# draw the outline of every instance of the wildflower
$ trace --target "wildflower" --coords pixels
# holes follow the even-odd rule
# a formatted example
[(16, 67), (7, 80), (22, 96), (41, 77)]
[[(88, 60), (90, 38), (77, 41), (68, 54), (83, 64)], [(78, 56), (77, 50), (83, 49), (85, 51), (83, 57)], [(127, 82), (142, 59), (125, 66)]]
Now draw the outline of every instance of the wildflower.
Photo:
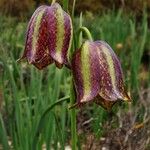
[(64, 65), (62, 64), (67, 64), (68, 60), (67, 57), (68, 51), (70, 48), (72, 37), (72, 24), (70, 16), (64, 11), (58, 3), (55, 3), (50, 6), (47, 6), (43, 5), (36, 9), (29, 22), (27, 30), (26, 41), (24, 53), (20, 60), (26, 58), (30, 64), (32, 64), (39, 69), (42, 69), (52, 63), (55, 62), (56, 66), (60, 68)]
[(77, 97), (77, 102), (74, 106), (79, 106), (87, 102), (91, 102), (93, 101), (100, 105), (106, 109), (111, 109), (114, 104), (119, 100), (131, 101), (130, 100), (130, 98), (126, 92), (124, 88), (123, 81), (123, 75), (120, 63), (116, 55), (109, 45), (106, 42), (102, 41), (97, 41), (93, 42), (89, 41), (85, 41), (82, 45), (80, 49), (76, 51), (73, 57), (72, 62), (72, 69), (73, 73), (74, 81)]

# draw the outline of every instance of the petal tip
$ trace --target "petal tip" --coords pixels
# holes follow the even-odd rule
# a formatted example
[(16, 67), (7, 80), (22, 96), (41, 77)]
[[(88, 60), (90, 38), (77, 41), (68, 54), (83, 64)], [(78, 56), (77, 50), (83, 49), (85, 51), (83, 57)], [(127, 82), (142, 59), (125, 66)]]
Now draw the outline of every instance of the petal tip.
[(132, 100), (130, 94), (131, 96), (130, 92), (125, 92), (124, 95), (123, 99), (122, 97), (123, 101), (131, 102)]
[(116, 101), (112, 101), (104, 99), (100, 96), (100, 95), (96, 97), (94, 101), (94, 102), (104, 108), (105, 110), (110, 111), (112, 110), (112, 108), (117, 101), (116, 99)]

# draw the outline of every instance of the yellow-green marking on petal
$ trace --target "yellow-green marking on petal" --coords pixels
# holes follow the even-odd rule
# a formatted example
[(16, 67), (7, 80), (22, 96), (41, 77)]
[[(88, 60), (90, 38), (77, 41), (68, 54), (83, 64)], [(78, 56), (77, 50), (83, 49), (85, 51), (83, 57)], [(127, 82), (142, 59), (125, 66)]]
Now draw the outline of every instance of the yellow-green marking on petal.
[(62, 59), (61, 54), (61, 53), (63, 46), (64, 36), (65, 32), (64, 25), (64, 19), (63, 10), (59, 7), (58, 6), (56, 13), (57, 27), (56, 43), (56, 58), (57, 56), (58, 60), (61, 60)]
[(116, 80), (115, 75), (116, 77), (115, 72), (113, 59), (110, 53), (109, 49), (103, 46), (102, 47), (103, 51), (105, 55), (108, 66), (109, 72), (111, 78), (111, 82), (114, 90), (115, 88), (116, 90), (116, 84), (115, 86)]
[(32, 48), (33, 52), (33, 56), (34, 58), (34, 54), (36, 51), (36, 45), (38, 40), (38, 36), (41, 23), (42, 18), (45, 11), (45, 9), (41, 11), (40, 11), (36, 18), (35, 19), (36, 22), (35, 23), (34, 32), (33, 33), (32, 46), (33, 50)]
[(90, 59), (89, 53), (89, 49), (88, 51), (89, 47), (89, 43), (87, 42), (86, 41), (83, 45), (81, 52), (81, 62), (82, 60), (81, 64), (82, 70), (83, 81), (83, 85), (84, 95), (85, 95), (81, 101), (82, 102), (86, 101), (86, 96), (88, 96), (90, 92), (91, 88), (90, 79), (90, 66), (89, 62), (90, 64), (89, 60), (90, 61), (89, 57)]

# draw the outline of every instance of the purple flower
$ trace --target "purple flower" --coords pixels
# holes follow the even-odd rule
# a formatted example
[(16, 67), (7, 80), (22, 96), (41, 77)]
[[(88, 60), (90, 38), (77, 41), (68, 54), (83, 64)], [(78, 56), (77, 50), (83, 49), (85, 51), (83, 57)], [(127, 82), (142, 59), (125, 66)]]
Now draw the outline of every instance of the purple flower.
[(42, 69), (52, 63), (55, 62), (56, 66), (60, 68), (64, 65), (62, 64), (67, 64), (68, 62), (68, 52), (70, 48), (72, 40), (72, 24), (70, 16), (64, 11), (58, 3), (55, 3), (50, 6), (40, 6), (40, 7), (36, 9), (29, 22), (27, 30), (26, 41), (24, 53), (20, 60), (26, 58), (30, 64), (32, 64), (39, 69)]
[(72, 62), (72, 66), (74, 81), (77, 97), (77, 102), (74, 106), (79, 106), (85, 103), (89, 102), (93, 102), (93, 101), (100, 105), (106, 109), (111, 109), (114, 104), (119, 100), (131, 101), (130, 100), (130, 98), (124, 88), (123, 77), (123, 75), (120, 63), (116, 55), (109, 45), (106, 42), (102, 41), (94, 41), (96, 42), (85, 41), (79, 50), (76, 51), (73, 57)]

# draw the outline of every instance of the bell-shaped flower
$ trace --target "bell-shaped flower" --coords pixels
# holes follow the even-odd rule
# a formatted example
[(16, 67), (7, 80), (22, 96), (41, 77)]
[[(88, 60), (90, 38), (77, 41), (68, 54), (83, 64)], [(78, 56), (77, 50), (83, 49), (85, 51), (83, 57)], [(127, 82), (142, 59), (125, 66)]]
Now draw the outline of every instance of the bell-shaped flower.
[(75, 87), (76, 91), (77, 99), (75, 106), (79, 106), (87, 102), (91, 102), (93, 101), (99, 104), (103, 107), (108, 110), (111, 109), (114, 104), (119, 100), (131, 101), (130, 100), (130, 98), (126, 92), (124, 88), (123, 77), (123, 75), (120, 63), (116, 55), (112, 49), (106, 42), (102, 41), (97, 41), (93, 42), (89, 41), (85, 41), (79, 50), (77, 50), (73, 56), (72, 63), (72, 67), (74, 82)]
[(71, 18), (61, 7), (58, 3), (55, 3), (50, 6), (40, 6), (40, 7), (36, 9), (29, 22), (26, 35), (26, 41), (24, 53), (20, 60), (26, 58), (30, 64), (31, 63), (39, 69), (41, 69), (54, 62), (55, 62), (57, 67), (61, 68), (63, 65), (68, 63), (68, 52), (70, 48), (72, 39), (72, 25)]

